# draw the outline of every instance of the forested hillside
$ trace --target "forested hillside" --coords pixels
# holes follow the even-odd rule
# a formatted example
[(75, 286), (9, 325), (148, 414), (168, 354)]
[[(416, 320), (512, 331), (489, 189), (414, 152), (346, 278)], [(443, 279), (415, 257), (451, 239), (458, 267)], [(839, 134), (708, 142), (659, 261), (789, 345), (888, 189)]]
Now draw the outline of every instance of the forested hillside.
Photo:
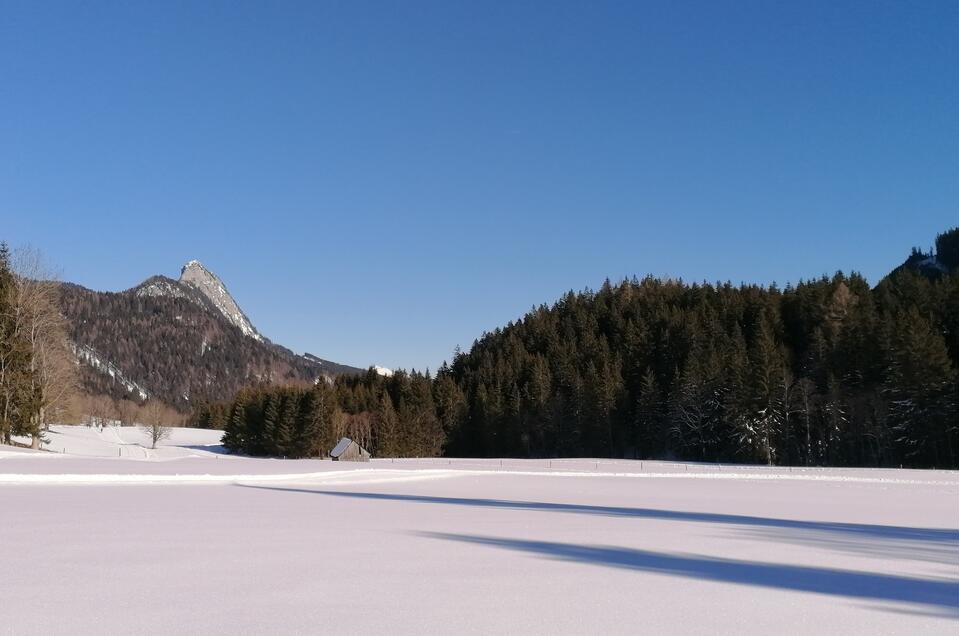
[(147, 395), (188, 412), (198, 402), (231, 398), (240, 388), (251, 385), (297, 382), (311, 383), (321, 376), (362, 372), (358, 369), (311, 357), (300, 356), (265, 339), (255, 332), (244, 331), (245, 315), (236, 307), (243, 321), (238, 325), (231, 322), (215, 304), (195, 286), (161, 276), (154, 276), (132, 289), (121, 292), (99, 292), (70, 284), (60, 285), (60, 304), (69, 324), (69, 338), (78, 349), (83, 387), (90, 394), (108, 394), (117, 399), (143, 400)]
[[(649, 278), (604, 284), (598, 291), (570, 292), (553, 305), (536, 308), (519, 321), (485, 335), (431, 378), (417, 374), (385, 378), (372, 374), (335, 380), (325, 439), (331, 439), (334, 418), (338, 416), (337, 433), (354, 433), (377, 455), (446, 454), (461, 456), (597, 456), (757, 462), (775, 464), (947, 467), (959, 465), (956, 365), (959, 360), (959, 248), (959, 231), (939, 235), (935, 255), (915, 250), (907, 263), (873, 288), (861, 276), (838, 274), (784, 288), (683, 283)], [(235, 404), (218, 407), (234, 441), (245, 430), (264, 431), (265, 406), (238, 413)], [(237, 441), (234, 449), (271, 455), (265, 446)]]

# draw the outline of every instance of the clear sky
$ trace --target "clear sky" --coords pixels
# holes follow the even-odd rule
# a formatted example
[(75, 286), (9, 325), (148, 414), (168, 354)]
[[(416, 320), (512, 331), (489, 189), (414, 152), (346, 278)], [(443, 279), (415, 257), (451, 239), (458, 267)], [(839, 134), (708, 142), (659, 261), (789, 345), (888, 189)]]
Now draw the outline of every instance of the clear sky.
[(0, 238), (41, 248), (66, 279), (100, 290), (122, 290), (155, 273), (177, 276), (183, 263), (196, 257), (220, 275), (261, 332), (282, 344), (344, 363), (435, 369), (455, 348), (563, 293), (634, 274), (767, 283), (856, 269), (875, 282), (917, 246), (928, 247), (938, 231), (959, 224), (959, 2), (936, 2), (510, 2), (65, 2), (0, 0)]

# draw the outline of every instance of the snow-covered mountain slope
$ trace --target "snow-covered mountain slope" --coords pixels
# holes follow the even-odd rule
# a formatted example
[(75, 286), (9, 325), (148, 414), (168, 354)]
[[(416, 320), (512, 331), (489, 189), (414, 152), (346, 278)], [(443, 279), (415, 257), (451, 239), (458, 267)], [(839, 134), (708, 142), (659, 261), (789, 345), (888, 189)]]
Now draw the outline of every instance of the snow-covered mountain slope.
[(87, 345), (73, 344), (72, 348), (78, 360), (98, 372), (110, 378), (139, 400), (144, 400), (149, 397), (148, 392), (139, 384), (127, 378), (118, 366), (108, 360), (104, 360), (96, 350)]
[(221, 279), (196, 260), (191, 260), (182, 268), (179, 282), (195, 287), (206, 297), (229, 322), (240, 329), (243, 334), (260, 342), (264, 339), (259, 333), (228, 291)]
[(159, 276), (155, 276), (145, 281), (134, 289), (134, 293), (139, 297), (159, 297), (182, 298), (189, 298), (190, 296), (181, 284), (165, 277)]

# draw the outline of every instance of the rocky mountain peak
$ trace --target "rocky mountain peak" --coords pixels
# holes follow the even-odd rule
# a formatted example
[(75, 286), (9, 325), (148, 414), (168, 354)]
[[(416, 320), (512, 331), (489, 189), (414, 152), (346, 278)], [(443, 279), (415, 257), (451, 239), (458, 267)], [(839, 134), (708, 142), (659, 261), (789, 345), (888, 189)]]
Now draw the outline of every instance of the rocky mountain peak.
[(259, 333), (231, 295), (219, 277), (197, 260), (191, 260), (183, 266), (179, 282), (193, 287), (206, 297), (229, 322), (239, 328), (243, 334), (260, 342), (264, 339)]

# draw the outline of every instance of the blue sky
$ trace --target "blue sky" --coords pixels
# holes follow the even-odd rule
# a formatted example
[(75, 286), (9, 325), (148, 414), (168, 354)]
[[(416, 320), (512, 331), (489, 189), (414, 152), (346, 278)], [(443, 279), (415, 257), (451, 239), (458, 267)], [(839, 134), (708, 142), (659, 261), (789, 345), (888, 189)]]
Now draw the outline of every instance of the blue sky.
[(598, 287), (605, 277), (652, 274), (693, 279), (783, 283), (839, 270), (859, 270), (874, 282), (906, 257), (911, 245), (930, 246), (937, 232), (959, 223), (959, 2), (435, 2), (0, 2), (0, 238), (41, 248), (66, 279), (100, 290), (124, 290), (156, 272), (176, 277), (183, 262), (197, 257), (221, 276), (261, 332), (282, 344), (347, 364), (434, 368), (459, 346), (572, 288)]

